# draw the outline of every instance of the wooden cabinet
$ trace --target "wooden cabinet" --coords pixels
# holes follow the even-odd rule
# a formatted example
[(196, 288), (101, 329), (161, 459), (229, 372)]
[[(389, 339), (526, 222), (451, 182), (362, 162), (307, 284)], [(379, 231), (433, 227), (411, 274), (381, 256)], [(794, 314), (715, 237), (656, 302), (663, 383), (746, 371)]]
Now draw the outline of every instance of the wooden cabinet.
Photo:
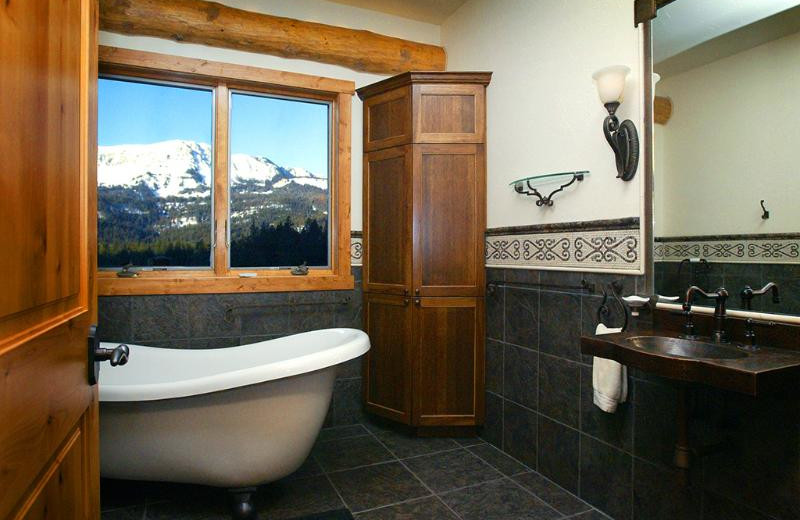
[(358, 90), (364, 105), (364, 320), (373, 347), (365, 357), (364, 395), (367, 411), (413, 426), (475, 426), (483, 421), (484, 366), (484, 234), (486, 222), (485, 93), (491, 73), (427, 73), (408, 72)]

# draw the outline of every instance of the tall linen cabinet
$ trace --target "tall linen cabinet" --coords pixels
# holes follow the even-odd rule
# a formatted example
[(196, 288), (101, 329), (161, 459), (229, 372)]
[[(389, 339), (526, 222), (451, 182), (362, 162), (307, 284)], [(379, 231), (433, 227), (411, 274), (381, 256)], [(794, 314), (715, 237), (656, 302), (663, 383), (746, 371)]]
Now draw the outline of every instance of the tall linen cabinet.
[(482, 424), (484, 413), (484, 298), (485, 290), (484, 235), (486, 225), (485, 94), (491, 72), (408, 72), (359, 89), (358, 94), (363, 101), (363, 204), (364, 260), (363, 275), (365, 328), (371, 340), (371, 349), (364, 359), (364, 396), (366, 411), (415, 427), (450, 426), (472, 426)]

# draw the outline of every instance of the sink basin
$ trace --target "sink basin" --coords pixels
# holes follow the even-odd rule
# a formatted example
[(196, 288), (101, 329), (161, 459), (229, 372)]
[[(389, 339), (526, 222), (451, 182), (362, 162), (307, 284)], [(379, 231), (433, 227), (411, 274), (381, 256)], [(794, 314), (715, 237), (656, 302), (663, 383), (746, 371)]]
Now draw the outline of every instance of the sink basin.
[(635, 336), (625, 339), (631, 346), (643, 350), (666, 356), (673, 357), (695, 359), (735, 359), (747, 357), (747, 353), (728, 345), (722, 345), (708, 342), (660, 336)]

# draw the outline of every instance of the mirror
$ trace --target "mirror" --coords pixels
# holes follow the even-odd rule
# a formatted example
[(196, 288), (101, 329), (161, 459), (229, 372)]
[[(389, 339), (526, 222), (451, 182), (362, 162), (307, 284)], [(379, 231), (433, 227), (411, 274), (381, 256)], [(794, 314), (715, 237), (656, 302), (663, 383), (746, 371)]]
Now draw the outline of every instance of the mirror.
[[(651, 26), (653, 69), (660, 77), (655, 85), (653, 148), (653, 281), (656, 294), (681, 297), (691, 284), (708, 291), (724, 286), (730, 294), (728, 309), (743, 309), (740, 293), (747, 285), (758, 290), (770, 281), (780, 285), (780, 303), (774, 303), (769, 294), (752, 300), (752, 311), (800, 316), (800, 0), (703, 0), (679, 0), (660, 9)], [(698, 305), (709, 305), (699, 297)]]

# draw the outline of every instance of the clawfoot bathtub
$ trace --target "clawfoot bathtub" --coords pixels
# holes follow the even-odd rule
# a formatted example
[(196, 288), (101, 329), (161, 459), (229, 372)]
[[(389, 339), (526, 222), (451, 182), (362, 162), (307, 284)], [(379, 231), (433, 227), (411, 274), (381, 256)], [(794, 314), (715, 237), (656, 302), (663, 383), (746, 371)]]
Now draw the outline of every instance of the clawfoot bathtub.
[[(130, 361), (125, 365), (101, 371), (99, 383), (101, 413), (100, 428), (101, 475), (112, 478), (193, 483), (232, 489), (244, 489), (279, 479), (295, 471), (307, 458), (325, 418), (331, 398), (337, 365), (362, 355), (370, 348), (366, 333), (353, 329), (325, 329), (237, 347), (199, 350), (167, 349), (130, 345)], [(242, 514), (250, 507), (248, 491), (238, 493)]]

